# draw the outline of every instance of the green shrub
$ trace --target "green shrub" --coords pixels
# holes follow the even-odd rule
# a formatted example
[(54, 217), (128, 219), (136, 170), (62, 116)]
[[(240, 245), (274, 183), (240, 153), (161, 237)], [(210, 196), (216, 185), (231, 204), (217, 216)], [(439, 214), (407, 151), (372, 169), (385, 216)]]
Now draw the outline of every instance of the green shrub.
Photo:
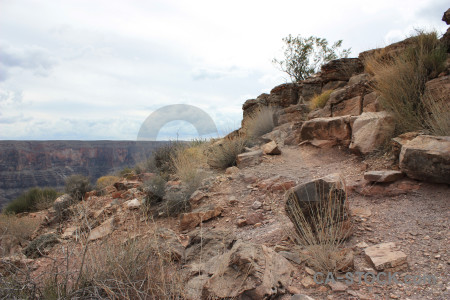
[[(375, 81), (374, 88), (381, 96), (380, 100), (381, 104), (385, 109), (393, 114), (396, 121), (396, 133), (398, 134), (410, 131), (423, 130), (434, 132), (435, 130), (429, 127), (435, 123), (426, 121), (430, 113), (432, 113), (423, 96), (426, 82), (435, 77), (443, 70), (446, 58), (446, 50), (439, 40), (436, 32), (420, 32), (415, 36), (410, 38), (410, 43), (408, 47), (395, 57), (382, 59), (376, 56), (366, 59), (366, 65), (369, 65), (374, 75)], [(449, 114), (445, 111), (434, 111), (439, 114), (443, 113)], [(440, 116), (436, 116), (437, 119), (443, 119)]]
[(208, 157), (207, 161), (208, 165), (213, 168), (222, 169), (236, 165), (236, 159), (237, 155), (243, 153), (245, 148), (248, 140), (240, 136), (233, 139), (224, 139), (220, 142), (213, 145), (209, 148), (207, 156)]
[(73, 199), (80, 200), (82, 200), (87, 191), (88, 192), (92, 190), (92, 189), (89, 178), (86, 177), (82, 175), (72, 175), (66, 179), (65, 186), (65, 192), (73, 197)]
[(133, 177), (134, 175), (134, 170), (128, 167), (126, 167), (118, 173), (119, 176), (123, 178), (129, 179)]
[(143, 190), (146, 194), (145, 204), (150, 206), (160, 202), (162, 201), (165, 194), (165, 189), (166, 181), (162, 176), (156, 175), (145, 182), (144, 182), (143, 186)]
[(15, 199), (6, 206), (3, 211), (4, 213), (9, 214), (13, 213), (15, 214), (25, 212), (30, 212), (45, 209), (51, 206), (54, 201), (59, 195), (59, 193), (53, 189), (49, 188), (39, 189), (41, 188), (32, 188)]
[(244, 125), (244, 131), (247, 137), (252, 140), (256, 139), (267, 133), (271, 132), (275, 126), (274, 117), (275, 112), (275, 108), (271, 107), (262, 107), (250, 115), (246, 121)]
[(273, 63), (279, 66), (282, 71), (288, 74), (293, 82), (300, 81), (319, 71), (322, 65), (330, 61), (335, 59), (348, 57), (350, 53), (350, 49), (339, 49), (342, 45), (342, 40), (337, 41), (330, 47), (326, 39), (312, 36), (305, 38), (301, 37), (300, 35), (296, 37), (290, 35), (283, 39), (284, 45), (284, 60), (273, 59)]
[(326, 104), (328, 101), (333, 90), (327, 90), (318, 95), (315, 95), (312, 99), (310, 103), (310, 109), (312, 110), (318, 108), (323, 108)]

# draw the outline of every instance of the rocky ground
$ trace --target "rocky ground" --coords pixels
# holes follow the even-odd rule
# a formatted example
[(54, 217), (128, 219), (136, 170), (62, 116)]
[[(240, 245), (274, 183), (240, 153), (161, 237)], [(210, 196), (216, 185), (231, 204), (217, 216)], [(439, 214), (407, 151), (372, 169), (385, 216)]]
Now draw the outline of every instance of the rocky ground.
[[(399, 180), (404, 184), (376, 190), (376, 194), (368, 196), (361, 191), (364, 172), (390, 163), (381, 157), (364, 160), (360, 157), (338, 148), (323, 149), (306, 145), (282, 147), (282, 155), (263, 156), (260, 164), (250, 167), (228, 169), (226, 173), (218, 174), (207, 188), (198, 193), (194, 209), (212, 211), (209, 219), (199, 224), (188, 214), (184, 218), (162, 218), (150, 223), (140, 209), (133, 209), (134, 189), (123, 190), (120, 198), (113, 199), (113, 193), (100, 197), (92, 196), (83, 203), (94, 218), (98, 218), (97, 226), (92, 230), (90, 239), (93, 245), (99, 245), (107, 240), (126, 241), (132, 238), (145, 238), (155, 227), (172, 229), (179, 238), (182, 252), (188, 253), (190, 245), (198, 232), (226, 232), (233, 235), (235, 240), (267, 246), (288, 259), (293, 271), (284, 290), (285, 294), (279, 292), (278, 299), (304, 299), (297, 295), (308, 295), (314, 299), (447, 299), (450, 291), (449, 282), (450, 262), (448, 250), (449, 234), (449, 187), (445, 184), (422, 183), (408, 179)], [(315, 271), (308, 267), (298, 247), (292, 242), (292, 225), (286, 215), (284, 194), (289, 187), (338, 172), (347, 183), (348, 201), (352, 213), (353, 233), (343, 246), (352, 249), (354, 256), (354, 272), (376, 272), (375, 267), (365, 255), (365, 249), (371, 246), (391, 242), (395, 243), (395, 248), (406, 256), (407, 264), (398, 272), (400, 281), (408, 275), (434, 275), (437, 282), (417, 285), (391, 284), (344, 283), (316, 284), (313, 279)], [(48, 257), (64, 259), (61, 251), (65, 248), (82, 250), (82, 243), (71, 232), (80, 225), (80, 220), (73, 218), (61, 227), (45, 225), (38, 234), (53, 232), (57, 234), (59, 243), (48, 251)], [(54, 261), (46, 256), (27, 261), (36, 276), (49, 271)], [(49, 214), (42, 212), (34, 215), (38, 218)], [(73, 266), (78, 265), (75, 259)]]

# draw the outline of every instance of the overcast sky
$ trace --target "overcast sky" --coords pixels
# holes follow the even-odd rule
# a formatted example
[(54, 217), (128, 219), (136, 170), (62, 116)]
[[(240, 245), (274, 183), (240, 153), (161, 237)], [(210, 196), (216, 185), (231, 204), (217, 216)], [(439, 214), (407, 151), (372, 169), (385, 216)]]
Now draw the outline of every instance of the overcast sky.
[[(441, 20), (444, 11), (449, 8), (448, 0), (308, 1), (250, 1), (240, 0), (216, 1), (94, 0), (52, 1), (0, 0), (0, 139), (28, 139), (135, 140), (141, 125), (152, 112), (166, 105), (177, 104), (194, 105), (209, 114), (222, 134), (239, 126), (242, 116), (241, 107), (245, 100), (253, 98), (288, 80), (271, 62), (274, 57), (281, 58), (282, 38), (289, 34), (307, 36), (313, 35), (326, 38), (331, 42), (341, 39), (345, 48), (352, 48), (352, 57), (356, 57), (359, 52), (378, 47), (403, 39), (416, 28), (435, 29), (442, 33), (448, 28)], [(177, 136), (185, 138), (194, 131), (194, 127), (186, 122), (170, 122), (162, 130), (157, 139)]]

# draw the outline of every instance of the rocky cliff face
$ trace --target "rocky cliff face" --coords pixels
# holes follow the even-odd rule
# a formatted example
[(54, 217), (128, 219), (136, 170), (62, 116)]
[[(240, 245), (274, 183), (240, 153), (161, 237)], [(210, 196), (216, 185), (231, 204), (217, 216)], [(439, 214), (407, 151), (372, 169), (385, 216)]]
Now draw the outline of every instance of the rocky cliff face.
[(144, 141), (27, 141), (0, 141), (0, 207), (17, 196), (24, 191), (34, 186), (59, 188), (63, 186), (65, 178), (73, 174), (80, 174), (91, 177), (93, 181), (102, 176), (126, 167), (132, 167), (138, 162), (143, 161), (158, 147), (165, 142)]

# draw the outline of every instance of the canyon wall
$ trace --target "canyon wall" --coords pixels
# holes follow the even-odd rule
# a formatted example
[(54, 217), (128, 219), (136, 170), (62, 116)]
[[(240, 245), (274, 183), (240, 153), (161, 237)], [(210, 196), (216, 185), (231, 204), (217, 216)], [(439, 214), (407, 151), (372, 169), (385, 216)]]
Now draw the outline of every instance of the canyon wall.
[(138, 162), (146, 160), (154, 150), (167, 142), (151, 141), (0, 141), (0, 207), (28, 189), (36, 186), (43, 187), (63, 188), (65, 177), (75, 174), (81, 174), (90, 177), (93, 182), (100, 177), (127, 167), (132, 167)]

